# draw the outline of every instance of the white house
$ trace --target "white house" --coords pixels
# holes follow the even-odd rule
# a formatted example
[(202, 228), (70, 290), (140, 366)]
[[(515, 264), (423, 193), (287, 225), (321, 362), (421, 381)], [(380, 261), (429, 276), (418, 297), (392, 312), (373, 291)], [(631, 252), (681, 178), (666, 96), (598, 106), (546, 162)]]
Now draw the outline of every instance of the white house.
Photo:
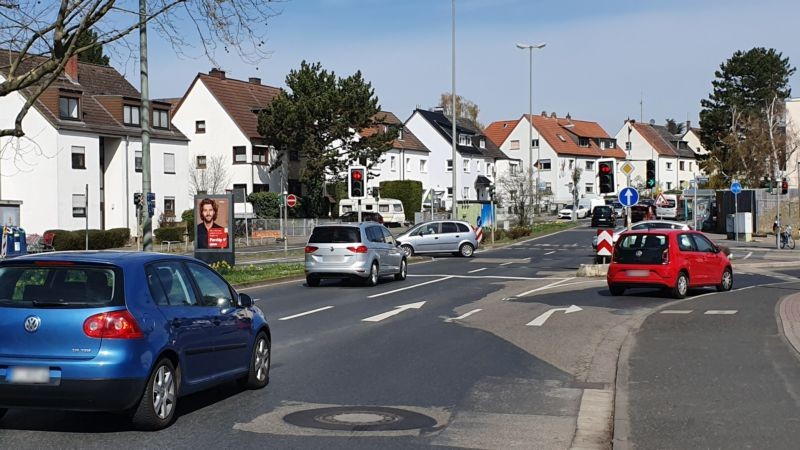
[(615, 137), (622, 147), (630, 143), (630, 160), (635, 168), (632, 178), (633, 185), (644, 186), (646, 178), (646, 160), (656, 160), (656, 181), (662, 190), (688, 189), (691, 181), (696, 176), (702, 174), (696, 158), (696, 154), (681, 137), (670, 133), (665, 126), (656, 125), (652, 122), (647, 124), (628, 119)]
[(788, 181), (790, 186), (797, 186), (800, 190), (800, 98), (786, 99), (785, 108), (785, 116), (787, 138), (786, 141), (788, 158), (786, 170)]
[[(270, 173), (269, 165), (273, 156), (258, 132), (258, 112), (265, 108), (279, 93), (279, 89), (261, 84), (260, 78), (250, 78), (246, 81), (228, 78), (223, 70), (213, 69), (207, 74), (199, 73), (175, 107), (173, 122), (189, 139), (188, 163), (190, 172), (205, 171), (214, 157), (223, 158), (231, 182), (224, 189), (244, 190), (245, 195), (254, 192), (280, 192), (281, 180), (281, 170)], [(290, 157), (295, 158), (295, 154), (290, 152)]]
[[(598, 123), (573, 119), (569, 114), (563, 118), (558, 118), (554, 112), (549, 116), (544, 112), (540, 115), (523, 115), (520, 119), (494, 122), (487, 127), (486, 133), (508, 157), (521, 161), (521, 167), (539, 167), (532, 172), (552, 202), (558, 204), (572, 204), (572, 175), (576, 166), (582, 170), (578, 188), (580, 196), (599, 196), (599, 189), (597, 171), (597, 160), (605, 158), (613, 158), (619, 161), (625, 157), (624, 153)], [(516, 170), (512, 159), (509, 168), (498, 166), (498, 177), (510, 170)], [(624, 182), (618, 172), (616, 180), (618, 187), (624, 186)], [(531, 138), (531, 146), (526, 144)]]
[(452, 158), (452, 121), (443, 112), (416, 109), (405, 123), (405, 127), (412, 132), (421, 143), (430, 150), (427, 162), (428, 180), (422, 187), (444, 193), (445, 203), (450, 206), (452, 199), (452, 170), (456, 170), (458, 191), (454, 197), (459, 201), (480, 201), (489, 199), (489, 188), (494, 182), (494, 169), (498, 161), (504, 161), (509, 158), (476, 126), (468, 119), (460, 118), (456, 120), (457, 146), (457, 158), (454, 165)]
[(700, 132), (700, 128), (693, 128), (690, 121), (686, 121), (685, 130), (682, 136), (681, 135), (681, 140), (686, 142), (688, 148), (694, 151), (696, 155), (701, 156), (706, 156), (709, 152), (703, 145), (701, 141)]
[[(89, 227), (99, 229), (127, 227), (136, 235), (137, 223), (133, 194), (142, 190), (141, 163), (140, 93), (119, 73), (111, 67), (80, 63), (74, 58), (68, 62), (64, 74), (53, 83), (36, 102), (23, 121), (24, 138), (0, 137), (0, 199), (21, 201), (21, 225), (29, 233), (41, 233), (48, 229), (83, 230), (88, 215)], [(152, 190), (156, 195), (155, 228), (160, 216), (175, 216), (192, 206), (187, 191), (186, 151), (187, 138), (170, 124), (170, 104), (152, 101), (151, 173), (152, 177)], [(15, 117), (25, 101), (26, 91), (21, 91), (0, 98), (0, 127), (13, 127)]]

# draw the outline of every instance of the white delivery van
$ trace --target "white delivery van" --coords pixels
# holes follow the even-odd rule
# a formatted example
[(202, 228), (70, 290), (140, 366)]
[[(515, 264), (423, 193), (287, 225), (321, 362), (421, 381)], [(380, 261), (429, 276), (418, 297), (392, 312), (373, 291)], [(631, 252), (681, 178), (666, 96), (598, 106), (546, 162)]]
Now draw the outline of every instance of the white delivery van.
[(685, 220), (684, 200), (682, 196), (674, 194), (661, 194), (664, 199), (663, 203), (656, 206), (656, 215), (658, 218), (679, 221)]
[(594, 207), (598, 206), (605, 205), (604, 199), (600, 198), (583, 198), (579, 200), (578, 207), (578, 211), (586, 209), (586, 214), (578, 218), (585, 218), (591, 216), (593, 212)]
[[(375, 199), (374, 197), (368, 197), (361, 200), (361, 212), (377, 212), (381, 214), (385, 223), (391, 223), (402, 224), (406, 221), (404, 209), (402, 202), (396, 199), (386, 198)], [(349, 199), (342, 199), (339, 204), (339, 215), (352, 211), (357, 211), (357, 201)]]

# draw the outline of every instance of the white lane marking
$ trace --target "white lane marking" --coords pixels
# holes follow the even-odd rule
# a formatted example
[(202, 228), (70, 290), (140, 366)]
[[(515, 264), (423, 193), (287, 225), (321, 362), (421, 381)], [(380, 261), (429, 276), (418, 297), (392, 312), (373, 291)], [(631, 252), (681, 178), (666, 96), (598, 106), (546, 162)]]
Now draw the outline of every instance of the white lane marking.
[(361, 321), (370, 322), (378, 322), (398, 314), (404, 311), (411, 309), (419, 309), (427, 302), (423, 301), (410, 304), (402, 305), (396, 307), (393, 310), (380, 314), (363, 319)]
[(658, 313), (662, 314), (690, 314), (694, 311), (692, 310), (663, 310)]
[(554, 287), (562, 283), (576, 278), (574, 277), (570, 277), (568, 278), (564, 278), (560, 280), (554, 282), (541, 287), (530, 290), (517, 295), (517, 297), (522, 297), (536, 292)]
[(300, 317), (312, 314), (333, 308), (335, 307), (333, 306), (327, 306), (325, 307), (324, 307), (312, 310), (281, 318), (277, 319), (281, 321), (289, 320)]
[(481, 268), (473, 270), (467, 272), (470, 273), (475, 273), (480, 272), (488, 269), (486, 268)]
[(445, 276), (441, 278), (425, 282), (410, 286), (380, 293), (369, 296), (366, 298), (375, 298), (396, 293), (430, 284), (439, 282), (447, 280), (453, 278), (453, 276)]
[(489, 275), (458, 275), (436, 274), (428, 274), (430, 275), (422, 274), (409, 274), (408, 277), (418, 277), (422, 278), (429, 277), (443, 277), (467, 279), (493, 279), (516, 280), (555, 280), (566, 279), (559, 277), (527, 277), (511, 276)]
[(552, 251), (548, 252), (544, 254), (546, 256), (554, 253), (557, 251)]
[(483, 310), (481, 309), (475, 309), (473, 310), (468, 312), (460, 316), (452, 318), (447, 318), (443, 321), (445, 322), (452, 322), (454, 321), (463, 319), (479, 312)]
[(745, 255), (743, 259), (747, 259), (751, 257), (753, 253), (751, 250), (750, 252), (748, 252), (746, 256)]
[(506, 266), (512, 264), (512, 262), (508, 262), (499, 264), (501, 266)]
[(737, 313), (739, 311), (735, 310), (708, 310), (703, 314), (708, 315), (732, 315)]
[(304, 281), (299, 278), (296, 279), (294, 279), (281, 282), (276, 282), (261, 284), (253, 286), (249, 286), (241, 288), (234, 289), (238, 292), (262, 288), (267, 288), (280, 285), (294, 283), (300, 283)]
[(534, 319), (530, 322), (525, 325), (528, 326), (542, 326), (549, 318), (553, 314), (558, 311), (562, 311), (566, 314), (577, 312), (583, 309), (575, 305), (570, 306), (565, 308), (554, 308), (547, 311)]

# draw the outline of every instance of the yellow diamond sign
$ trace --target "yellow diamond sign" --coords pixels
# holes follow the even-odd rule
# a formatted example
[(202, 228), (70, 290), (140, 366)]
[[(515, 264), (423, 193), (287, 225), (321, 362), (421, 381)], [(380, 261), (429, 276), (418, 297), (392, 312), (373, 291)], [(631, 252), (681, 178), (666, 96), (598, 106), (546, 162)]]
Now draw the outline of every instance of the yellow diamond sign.
[(620, 171), (626, 175), (627, 176), (628, 176), (634, 171), (634, 167), (631, 163), (627, 162), (624, 162), (620, 168)]

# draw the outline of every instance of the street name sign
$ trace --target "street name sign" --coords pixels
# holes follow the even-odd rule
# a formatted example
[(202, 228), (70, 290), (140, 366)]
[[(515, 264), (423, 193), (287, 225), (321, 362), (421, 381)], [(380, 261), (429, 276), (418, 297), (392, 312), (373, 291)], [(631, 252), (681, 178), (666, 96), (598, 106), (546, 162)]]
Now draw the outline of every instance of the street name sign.
[(636, 205), (639, 200), (639, 195), (638, 191), (634, 188), (630, 187), (624, 187), (620, 192), (618, 197), (621, 204), (626, 207), (630, 207)]

